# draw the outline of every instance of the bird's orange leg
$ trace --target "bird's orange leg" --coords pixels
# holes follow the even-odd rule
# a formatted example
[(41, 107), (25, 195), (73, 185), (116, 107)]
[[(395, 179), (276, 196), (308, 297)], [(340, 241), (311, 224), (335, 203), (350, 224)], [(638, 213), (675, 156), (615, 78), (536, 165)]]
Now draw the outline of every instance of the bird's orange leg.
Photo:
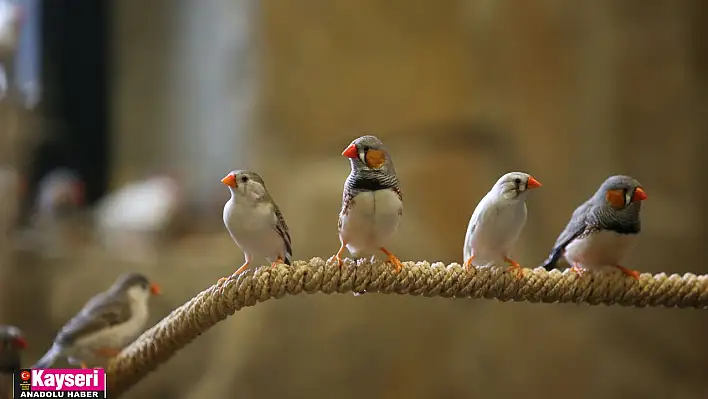
[(635, 279), (635, 280), (639, 280), (640, 273), (637, 271), (628, 269), (622, 266), (618, 265), (613, 265), (613, 266), (621, 271), (626, 275)]
[(342, 241), (340, 249), (338, 251), (335, 256), (336, 259), (339, 267), (341, 268), (343, 264), (342, 254), (346, 246), (346, 242)]
[(80, 365), (80, 368), (83, 369), (87, 369), (88, 367), (86, 363), (82, 361)]
[(464, 263), (464, 266), (467, 272), (468, 271), (469, 271), (473, 265), (473, 261), (475, 257), (475, 255), (471, 255)]
[(278, 264), (282, 264), (284, 261), (283, 257), (280, 255), (278, 255), (277, 259), (273, 262), (271, 264), (272, 268), (278, 267), (277, 266)]
[(94, 350), (93, 349), (93, 353), (98, 356), (103, 357), (110, 358), (118, 356), (120, 352), (120, 350), (115, 348), (98, 348)]
[(519, 263), (518, 263), (506, 256), (503, 257), (504, 261), (508, 263), (510, 267), (509, 267), (508, 271), (515, 271), (517, 275), (517, 278), (522, 278), (523, 276), (523, 269), (520, 265)]
[(394, 255), (385, 248), (381, 246), (380, 250), (385, 253), (387, 257), (387, 261), (392, 264), (395, 268), (396, 272), (400, 272), (403, 266), (402, 262)]
[(576, 263), (573, 263), (571, 269), (571, 271), (575, 273), (580, 277), (584, 274), (585, 270)]

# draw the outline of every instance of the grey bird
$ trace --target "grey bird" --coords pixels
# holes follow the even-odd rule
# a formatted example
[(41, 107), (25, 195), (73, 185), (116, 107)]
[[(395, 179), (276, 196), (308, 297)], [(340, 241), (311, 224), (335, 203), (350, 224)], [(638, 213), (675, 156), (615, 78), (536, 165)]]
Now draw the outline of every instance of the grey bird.
[(76, 316), (63, 326), (57, 335), (50, 350), (31, 368), (50, 368), (59, 358), (66, 357), (70, 364), (79, 365), (83, 368), (87, 368), (87, 361), (92, 361), (102, 358), (111, 358), (117, 356), (122, 349), (136, 339), (143, 330), (149, 317), (148, 301), (151, 295), (160, 295), (160, 287), (149, 281), (144, 275), (136, 273), (128, 273), (123, 275), (106, 291), (91, 298)]
[(9, 325), (0, 325), (0, 373), (10, 374), (14, 372), (18, 372), (21, 367), (21, 353), (28, 345), (21, 330), (17, 327)]
[(627, 254), (634, 246), (641, 229), (640, 213), (642, 201), (647, 200), (647, 195), (639, 182), (630, 176), (616, 175), (605, 180), (593, 196), (574, 211), (569, 222), (557, 239), (553, 249), (542, 266), (548, 270), (555, 268), (559, 259), (564, 256), (575, 272), (581, 275), (587, 268), (610, 267), (616, 268), (634, 279), (639, 279), (639, 272), (628, 269), (620, 265)]
[(340, 268), (343, 262), (342, 255), (345, 248), (355, 257), (363, 257), (380, 250), (387, 256), (387, 260), (399, 272), (403, 266), (400, 260), (386, 248), (391, 237), (397, 232), (403, 213), (402, 194), (391, 156), (381, 141), (376, 136), (366, 135), (354, 140), (341, 154), (350, 159), (351, 171), (344, 184), (341, 213), (339, 214), (338, 229), (341, 247), (335, 256)]
[[(292, 265), (292, 242), (288, 227), (283, 215), (267, 189), (264, 180), (257, 173), (247, 170), (233, 170), (220, 181), (230, 189), (231, 197), (226, 203), (223, 210), (223, 220), (226, 228), (232, 238), (244, 253), (245, 262), (233, 275), (239, 274), (248, 268), (255, 256), (263, 256), (274, 267), (281, 263)], [(219, 283), (227, 278), (220, 279)]]
[(472, 265), (483, 266), (491, 262), (502, 260), (510, 265), (510, 270), (515, 270), (520, 278), (523, 274), (523, 270), (520, 265), (509, 257), (509, 253), (516, 242), (527, 220), (527, 211), (526, 200), (529, 190), (541, 187), (541, 183), (529, 174), (520, 172), (510, 172), (500, 177), (489, 192), (484, 196), (475, 209), (470, 219), (464, 243), (463, 257), (465, 269), (469, 269)]

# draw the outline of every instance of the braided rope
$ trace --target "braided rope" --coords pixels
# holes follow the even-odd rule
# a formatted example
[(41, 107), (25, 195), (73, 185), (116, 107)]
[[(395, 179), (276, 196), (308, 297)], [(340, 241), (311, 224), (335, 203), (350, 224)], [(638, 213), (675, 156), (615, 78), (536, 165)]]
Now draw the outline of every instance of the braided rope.
[[(585, 273), (581, 278), (568, 270), (547, 272), (543, 269), (524, 269), (524, 277), (518, 280), (515, 274), (506, 272), (505, 268), (473, 268), (468, 272), (456, 262), (446, 267), (443, 263), (405, 262), (401, 273), (395, 273), (390, 265), (377, 261), (360, 260), (356, 262), (347, 259), (341, 269), (332, 261), (314, 258), (309, 261), (295, 261), (291, 267), (283, 265), (273, 268), (266, 266), (246, 271), (239, 275), (229, 277), (224, 283), (210, 287), (173, 312), (147, 331), (110, 363), (107, 369), (109, 388), (112, 397), (119, 396), (193, 340), (219, 322), (244, 307), (252, 306), (272, 298), (281, 298), (287, 294), (369, 292), (451, 298), (482, 298), (509, 301), (579, 303), (647, 307), (708, 308), (708, 275), (642, 274), (637, 282), (618, 273)], [(223, 286), (223, 296), (219, 291)]]

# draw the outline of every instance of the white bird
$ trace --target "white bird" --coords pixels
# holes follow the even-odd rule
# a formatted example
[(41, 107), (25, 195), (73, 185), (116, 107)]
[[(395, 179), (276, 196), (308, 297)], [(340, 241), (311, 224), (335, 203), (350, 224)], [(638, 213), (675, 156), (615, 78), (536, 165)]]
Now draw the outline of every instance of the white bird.
[(467, 270), (473, 265), (482, 266), (502, 260), (510, 265), (510, 270), (515, 270), (520, 277), (524, 274), (520, 265), (509, 257), (509, 253), (516, 242), (527, 220), (527, 210), (526, 201), (528, 190), (541, 187), (540, 183), (534, 178), (528, 174), (520, 172), (510, 172), (501, 177), (479, 203), (470, 218), (465, 239), (463, 252), (464, 260), (464, 265)]
[(96, 210), (96, 223), (99, 236), (105, 247), (122, 256), (139, 261), (149, 260), (155, 256), (158, 245), (174, 221), (182, 205), (182, 190), (177, 180), (171, 176), (159, 174), (141, 181), (130, 183), (122, 187), (102, 200)]
[(123, 275), (106, 291), (95, 296), (85, 304), (79, 313), (63, 326), (57, 335), (50, 350), (31, 368), (50, 368), (60, 357), (66, 357), (70, 364), (87, 368), (86, 361), (115, 357), (126, 346), (136, 339), (142, 331), (149, 317), (149, 298), (160, 293), (159, 286), (151, 282), (144, 276), (137, 273), (128, 273)]
[[(269, 193), (262, 178), (257, 173), (246, 170), (235, 170), (226, 175), (221, 181), (230, 189), (231, 197), (225, 204), (223, 212), (223, 220), (226, 228), (234, 241), (244, 252), (245, 262), (233, 275), (239, 274), (247, 268), (256, 256), (264, 256), (274, 267), (281, 263), (292, 265), (292, 252), (291, 239), (287, 225), (279, 208)], [(218, 281), (224, 281), (225, 277)]]

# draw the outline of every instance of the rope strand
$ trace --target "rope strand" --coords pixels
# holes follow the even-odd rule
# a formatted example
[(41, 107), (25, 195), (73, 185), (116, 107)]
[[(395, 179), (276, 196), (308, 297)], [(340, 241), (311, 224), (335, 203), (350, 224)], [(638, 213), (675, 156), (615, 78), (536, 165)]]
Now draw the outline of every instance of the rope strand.
[(210, 287), (173, 312), (143, 334), (110, 363), (107, 370), (110, 397), (118, 397), (186, 345), (213, 326), (244, 307), (252, 306), (272, 298), (281, 298), (287, 294), (369, 292), (452, 298), (482, 298), (509, 301), (577, 303), (646, 307), (708, 308), (708, 275), (644, 274), (636, 281), (618, 273), (585, 273), (581, 278), (569, 270), (548, 272), (543, 269), (524, 269), (524, 277), (518, 280), (515, 274), (506, 272), (506, 267), (473, 268), (468, 272), (457, 262), (445, 267), (444, 263), (404, 262), (405, 268), (398, 274), (385, 262), (362, 260), (354, 261), (347, 259), (341, 269), (332, 261), (314, 258), (309, 261), (295, 261), (291, 267), (280, 265), (275, 268), (264, 266), (231, 277), (221, 284)]

